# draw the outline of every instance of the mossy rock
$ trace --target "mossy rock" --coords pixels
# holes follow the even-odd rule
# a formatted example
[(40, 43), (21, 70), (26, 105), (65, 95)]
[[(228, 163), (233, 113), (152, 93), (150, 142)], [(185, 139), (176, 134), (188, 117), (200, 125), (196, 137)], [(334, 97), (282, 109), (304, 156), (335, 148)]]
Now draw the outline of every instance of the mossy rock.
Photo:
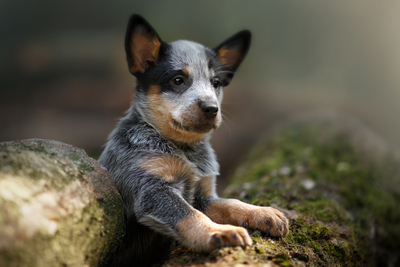
[(369, 130), (356, 121), (336, 115), (327, 116), (310, 116), (292, 121), (273, 133), (268, 133), (266, 138), (255, 146), (235, 172), (231, 183), (225, 192), (225, 197), (233, 197), (255, 205), (272, 206), (284, 212), (290, 220), (290, 232), (288, 237), (283, 239), (274, 239), (262, 237), (257, 231), (252, 233), (254, 243), (252, 247), (245, 250), (238, 248), (225, 248), (210, 254), (199, 254), (187, 248), (178, 248), (171, 254), (170, 259), (164, 266), (195, 266), (200, 263), (209, 266), (395, 266), (400, 265), (400, 259), (397, 254), (400, 250), (400, 163), (384, 143)]
[(84, 150), (56, 141), (31, 139), (20, 141), (0, 143), (0, 266), (105, 266), (120, 243), (123, 235), (123, 205), (122, 200), (108, 172), (95, 160), (87, 156)]

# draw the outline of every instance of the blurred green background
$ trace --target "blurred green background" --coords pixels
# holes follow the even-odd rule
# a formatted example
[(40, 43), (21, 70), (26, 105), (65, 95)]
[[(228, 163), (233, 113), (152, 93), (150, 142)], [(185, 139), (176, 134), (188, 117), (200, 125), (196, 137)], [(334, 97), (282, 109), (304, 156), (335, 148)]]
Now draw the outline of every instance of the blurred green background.
[(291, 116), (305, 112), (319, 112), (323, 109), (332, 109), (358, 118), (386, 139), (391, 146), (400, 148), (400, 14), (400, 1), (281, 1), (231, 1), (107, 1), (1, 0), (0, 8), (0, 141), (33, 138), (54, 139), (84, 148), (91, 156), (99, 155), (109, 133), (115, 126), (117, 120), (129, 106), (135, 81), (128, 71), (123, 48), (125, 28), (130, 14), (137, 13), (145, 17), (157, 31), (163, 40), (168, 42), (180, 39), (188, 39), (213, 47), (237, 31), (247, 28), (253, 32), (253, 42), (249, 53), (230, 86), (225, 89), (224, 112), (226, 117), (225, 124), (214, 133), (213, 142), (222, 166), (222, 178), (227, 177), (245, 151), (267, 129)]

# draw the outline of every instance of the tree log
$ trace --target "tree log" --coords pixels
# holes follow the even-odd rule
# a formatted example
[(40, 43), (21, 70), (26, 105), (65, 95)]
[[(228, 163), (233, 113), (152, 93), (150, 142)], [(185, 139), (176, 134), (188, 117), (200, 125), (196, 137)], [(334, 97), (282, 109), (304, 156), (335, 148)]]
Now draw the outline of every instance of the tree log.
[(20, 141), (0, 143), (0, 266), (41, 266), (106, 266), (122, 239), (123, 231), (123, 207), (122, 200), (108, 172), (95, 160), (87, 156), (84, 150), (56, 141), (32, 139)]

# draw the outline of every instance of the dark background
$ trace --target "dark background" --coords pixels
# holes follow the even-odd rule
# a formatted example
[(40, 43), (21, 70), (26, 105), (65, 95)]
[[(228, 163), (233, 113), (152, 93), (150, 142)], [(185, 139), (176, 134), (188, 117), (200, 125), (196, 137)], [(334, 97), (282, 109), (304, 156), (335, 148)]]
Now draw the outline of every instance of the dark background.
[(117, 120), (129, 106), (135, 81), (128, 71), (123, 48), (125, 28), (130, 14), (137, 13), (145, 17), (158, 32), (163, 40), (168, 42), (180, 39), (188, 39), (213, 47), (241, 29), (248, 28), (253, 32), (253, 42), (249, 53), (230, 86), (225, 89), (224, 111), (225, 123), (215, 133), (212, 141), (222, 167), (222, 178), (227, 177), (248, 148), (262, 133), (290, 117), (305, 112), (319, 112), (323, 109), (335, 110), (358, 118), (382, 136), (395, 148), (400, 147), (400, 74), (400, 1), (394, 1), (231, 1), (107, 1), (1, 0), (0, 8), (0, 141), (34, 138), (54, 139), (84, 148), (90, 156), (98, 156), (109, 132), (114, 128)]

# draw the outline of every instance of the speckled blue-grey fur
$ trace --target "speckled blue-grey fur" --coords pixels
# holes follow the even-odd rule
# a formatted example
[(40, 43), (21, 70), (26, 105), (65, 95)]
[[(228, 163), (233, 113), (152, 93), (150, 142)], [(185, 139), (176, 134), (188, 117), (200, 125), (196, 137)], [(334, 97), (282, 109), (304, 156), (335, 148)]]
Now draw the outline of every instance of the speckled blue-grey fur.
[[(123, 243), (116, 255), (112, 266), (148, 266), (166, 257), (175, 241), (179, 241), (181, 237), (177, 227), (178, 223), (192, 214), (195, 208), (203, 212), (209, 203), (218, 198), (214, 189), (206, 195), (200, 183), (201, 177), (210, 177), (214, 187), (215, 178), (219, 173), (219, 166), (214, 152), (209, 143), (212, 128), (217, 128), (220, 122), (213, 118), (198, 120), (193, 110), (198, 109), (200, 104), (205, 102), (217, 109), (219, 118), (221, 101), (223, 96), (222, 87), (228, 84), (224, 77), (228, 73), (219, 61), (217, 51), (190, 41), (177, 41), (169, 44), (162, 42), (152, 27), (138, 15), (132, 16), (127, 30), (126, 47), (128, 63), (132, 74), (136, 76), (137, 83), (133, 102), (125, 117), (121, 119), (110, 135), (104, 150), (99, 160), (109, 171), (123, 199), (126, 233)], [(160, 119), (154, 113), (155, 107), (148, 96), (152, 87), (168, 108), (167, 112), (180, 130), (195, 133), (203, 137), (195, 142), (178, 141), (170, 136), (166, 137), (158, 124)], [(165, 180), (142, 166), (149, 158), (174, 157), (190, 167), (190, 175), (181, 175), (171, 180)], [(157, 49), (152, 48), (146, 53), (131, 51), (133, 44), (142, 45), (134, 40), (132, 34), (144, 35), (146, 39), (155, 39), (148, 45), (161, 44)], [(176, 77), (184, 77), (184, 86), (176, 86), (171, 82)], [(151, 54), (157, 50), (159, 54)]]

